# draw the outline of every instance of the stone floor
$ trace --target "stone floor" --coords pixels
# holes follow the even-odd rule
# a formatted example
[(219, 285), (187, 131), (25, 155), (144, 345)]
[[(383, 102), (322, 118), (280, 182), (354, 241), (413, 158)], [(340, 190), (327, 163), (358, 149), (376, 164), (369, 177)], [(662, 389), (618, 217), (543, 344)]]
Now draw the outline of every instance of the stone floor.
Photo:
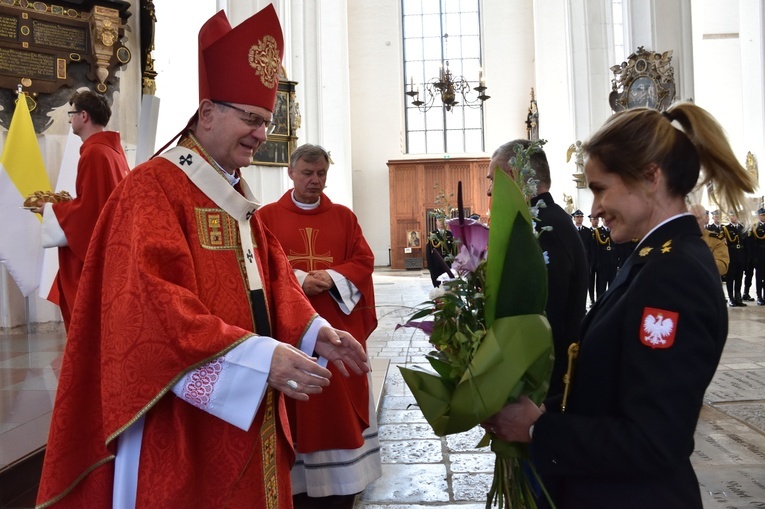
[[(483, 433), (477, 429), (461, 434), (444, 437), (436, 436), (424, 419), (400, 374), (398, 366), (427, 365), (424, 355), (431, 349), (427, 339), (421, 332), (410, 329), (395, 330), (395, 325), (405, 321), (413, 306), (427, 299), (431, 286), (427, 273), (378, 270), (374, 276), (379, 320), (378, 329), (367, 342), (371, 357), (391, 359), (378, 414), (384, 476), (368, 487), (355, 504), (357, 509), (401, 509), (450, 508), (481, 509), (485, 508), (485, 495), (491, 483), (494, 455), (485, 448), (475, 448)], [(708, 390), (695, 437), (696, 445), (692, 460), (700, 481), (705, 509), (724, 509), (765, 507), (765, 326), (765, 307), (750, 305), (744, 308), (731, 308), (729, 338), (716, 376)]]

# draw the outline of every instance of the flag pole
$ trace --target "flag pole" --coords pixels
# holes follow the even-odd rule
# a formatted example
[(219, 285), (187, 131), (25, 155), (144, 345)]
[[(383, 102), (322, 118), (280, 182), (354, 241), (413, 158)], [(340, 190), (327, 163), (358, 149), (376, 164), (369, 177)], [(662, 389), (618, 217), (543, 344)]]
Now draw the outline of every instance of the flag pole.
[(32, 333), (32, 327), (30, 321), (30, 308), (29, 297), (25, 297), (25, 313), (26, 331), (28, 335)]
[[(29, 296), (24, 296), (25, 306), (25, 315), (26, 331), (28, 335), (31, 334), (30, 311), (30, 307)], [(26, 97), (24, 97), (23, 86), (20, 82), (16, 88), (17, 101), (22, 99), (26, 100)]]

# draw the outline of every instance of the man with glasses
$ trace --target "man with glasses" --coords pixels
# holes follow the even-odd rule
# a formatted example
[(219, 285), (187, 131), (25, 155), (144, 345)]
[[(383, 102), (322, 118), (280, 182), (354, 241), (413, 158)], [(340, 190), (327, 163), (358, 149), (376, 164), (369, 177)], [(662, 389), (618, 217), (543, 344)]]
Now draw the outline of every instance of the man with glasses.
[(283, 395), (305, 402), (330, 384), (331, 373), (323, 364), (331, 361), (342, 376), (368, 373), (367, 358), (360, 344), (347, 332), (335, 330), (314, 311), (295, 278), (283, 250), (255, 213), (259, 205), (238, 170), (249, 165), (254, 151), (265, 141), (277, 93), (283, 48), (282, 31), (274, 8), (271, 4), (232, 30), (223, 10), (208, 20), (199, 32), (200, 101), (177, 146), (134, 169), (111, 196), (99, 220), (85, 264), (60, 377), (38, 497), (39, 505), (75, 507), (292, 507), (289, 471), (294, 458)]
[(70, 201), (42, 204), (32, 211), (43, 215), (42, 232), (42, 246), (47, 247), (58, 247), (59, 269), (55, 279), (52, 293), (60, 307), (65, 327), (68, 331), (81, 274), (91, 238), (101, 211), (110, 195), (120, 181), (128, 174), (129, 168), (118, 132), (105, 130), (112, 112), (104, 96), (90, 91), (74, 93), (69, 102), (72, 108), (68, 113), (73, 133), (82, 139), (75, 186), (75, 198)]
[(261, 125), (265, 125), (266, 136), (272, 134), (275, 129), (277, 124), (275, 123), (274, 119), (266, 120), (261, 116), (257, 114), (223, 101), (213, 101), (215, 104), (230, 108), (242, 114), (241, 119), (243, 122), (253, 129), (258, 129)]

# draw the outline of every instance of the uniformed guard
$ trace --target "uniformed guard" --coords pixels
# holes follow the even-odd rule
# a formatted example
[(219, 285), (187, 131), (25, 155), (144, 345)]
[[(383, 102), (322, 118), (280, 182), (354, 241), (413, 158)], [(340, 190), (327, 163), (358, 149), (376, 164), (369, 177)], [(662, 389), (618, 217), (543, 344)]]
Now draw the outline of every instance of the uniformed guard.
[(750, 290), (755, 279), (755, 252), (754, 239), (752, 229), (745, 225), (746, 234), (744, 237), (744, 265), (743, 272), (742, 295), (742, 302), (752, 302), (756, 300), (750, 295)]
[(434, 287), (439, 287), (441, 283), (437, 278), (445, 272), (449, 271), (454, 255), (454, 240), (451, 231), (445, 227), (445, 222), (443, 217), (436, 218), (436, 229), (429, 234), (426, 249), (426, 257), (431, 280)]
[(746, 261), (745, 247), (744, 243), (747, 232), (744, 226), (738, 222), (738, 218), (733, 211), (729, 211), (729, 223), (722, 226), (721, 229), (728, 248), (730, 260), (729, 268), (726, 277), (726, 285), (729, 302), (729, 307), (739, 307), (746, 306), (742, 299), (741, 290), (743, 274)]
[(706, 229), (712, 232), (717, 235), (721, 239), (725, 239), (722, 232), (721, 217), (720, 210), (716, 209), (711, 212), (711, 216), (712, 222), (706, 225)]
[(572, 214), (573, 221), (576, 228), (578, 232), (586, 251), (588, 262), (591, 256), (589, 247), (590, 247), (592, 239), (592, 233), (591, 229), (583, 225), (583, 218), (584, 214), (581, 210), (577, 209)]
[(618, 254), (616, 249), (616, 245), (612, 243), (610, 231), (606, 226), (600, 226), (594, 230), (593, 235), (595, 242), (595, 248), (597, 255), (597, 265), (596, 294), (598, 299), (604, 294), (616, 275), (618, 264)]
[(583, 219), (584, 215), (582, 211), (578, 209), (572, 213), (572, 217), (574, 224), (577, 229), (585, 251), (588, 268), (588, 292), (590, 299), (590, 303), (594, 302), (594, 290), (592, 269), (593, 265), (594, 250), (592, 229), (583, 225)]
[(592, 305), (595, 301), (595, 292), (598, 267), (598, 251), (595, 238), (596, 232), (599, 225), (599, 219), (597, 216), (587, 215), (591, 222), (591, 226), (589, 229), (591, 235), (588, 246), (585, 250), (589, 252), (588, 260), (589, 264), (590, 276), (588, 290), (589, 299)]
[(755, 284), (757, 299), (757, 305), (765, 305), (765, 208), (759, 208), (757, 212), (758, 214), (758, 222), (752, 226), (751, 233), (751, 240), (755, 270)]

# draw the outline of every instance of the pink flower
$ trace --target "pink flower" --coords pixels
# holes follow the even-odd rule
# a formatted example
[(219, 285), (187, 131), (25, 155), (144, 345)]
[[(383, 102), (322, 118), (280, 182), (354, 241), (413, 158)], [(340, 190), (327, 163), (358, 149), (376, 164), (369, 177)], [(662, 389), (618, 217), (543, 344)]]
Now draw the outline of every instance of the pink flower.
[(397, 324), (394, 330), (398, 330), (400, 328), (410, 327), (419, 329), (428, 335), (432, 334), (434, 327), (434, 322), (431, 320), (415, 321), (417, 320), (411, 320), (403, 324)]
[(451, 269), (459, 273), (467, 271), (474, 272), (477, 267), (486, 257), (488, 249), (489, 227), (476, 220), (465, 218), (454, 218), (446, 222), (455, 238), (460, 244), (460, 251), (452, 263)]

